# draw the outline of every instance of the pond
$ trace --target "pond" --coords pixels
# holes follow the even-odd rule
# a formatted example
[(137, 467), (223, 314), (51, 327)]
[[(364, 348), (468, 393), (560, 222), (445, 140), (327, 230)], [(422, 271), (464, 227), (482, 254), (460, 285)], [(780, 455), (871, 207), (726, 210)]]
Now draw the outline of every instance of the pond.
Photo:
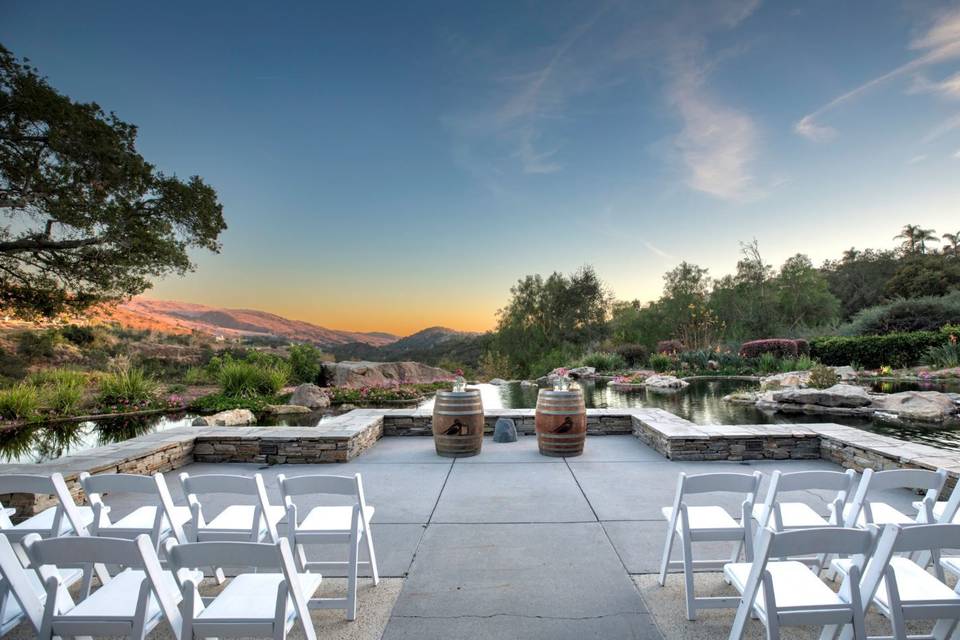
[[(627, 392), (616, 391), (600, 380), (581, 382), (587, 406), (593, 408), (653, 407), (664, 409), (698, 424), (822, 423), (833, 422), (945, 449), (960, 450), (960, 424), (946, 425), (913, 424), (852, 417), (767, 414), (751, 406), (729, 404), (721, 400), (724, 396), (737, 390), (756, 388), (756, 383), (740, 380), (691, 380), (689, 388), (677, 393), (656, 393), (643, 390)], [(0, 462), (40, 462), (148, 433), (191, 424), (195, 414), (180, 414), (140, 417), (106, 421), (51, 425), (38, 425), (0, 432)], [(535, 408), (538, 388), (510, 383), (499, 386), (485, 384), (473, 385), (481, 391), (484, 407), (489, 409)], [(871, 385), (874, 391), (889, 393), (912, 390), (960, 391), (960, 383), (934, 384), (930, 383), (877, 381)], [(262, 424), (313, 426), (335, 414), (327, 411), (260, 423)], [(418, 405), (423, 409), (432, 410), (433, 398)]]

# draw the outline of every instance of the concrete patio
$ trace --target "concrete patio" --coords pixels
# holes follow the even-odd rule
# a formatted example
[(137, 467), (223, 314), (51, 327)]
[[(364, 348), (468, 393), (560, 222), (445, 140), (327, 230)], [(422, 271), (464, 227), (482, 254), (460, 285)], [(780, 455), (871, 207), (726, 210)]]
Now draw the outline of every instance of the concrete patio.
[[(684, 621), (680, 580), (673, 578), (665, 590), (655, 585), (651, 576), (657, 569), (665, 532), (659, 508), (671, 502), (678, 474), (724, 471), (840, 469), (827, 461), (670, 462), (632, 436), (590, 436), (583, 457), (565, 459), (540, 457), (534, 437), (524, 436), (517, 443), (497, 444), (487, 438), (480, 456), (454, 460), (436, 457), (430, 437), (384, 438), (353, 461), (336, 465), (275, 465), (194, 463), (177, 470), (192, 473), (263, 473), (272, 502), (280, 503), (276, 476), (315, 473), (362, 474), (368, 502), (376, 506), (373, 528), (382, 576), (389, 578), (384, 595), (363, 579), (358, 620), (365, 623), (343, 623), (341, 613), (323, 612), (316, 625), (324, 638), (324, 621), (337, 627), (336, 637), (400, 639), (407, 638), (628, 638), (725, 637), (733, 611), (705, 612), (706, 625)], [(887, 496), (889, 501), (907, 509), (914, 496), (904, 491)], [(803, 493), (790, 497), (822, 508), (823, 504), (815, 494)], [(167, 475), (176, 501), (183, 503), (175, 472)], [(699, 577), (711, 589), (724, 588), (717, 575)], [(739, 511), (738, 500), (723, 505), (735, 513)]]

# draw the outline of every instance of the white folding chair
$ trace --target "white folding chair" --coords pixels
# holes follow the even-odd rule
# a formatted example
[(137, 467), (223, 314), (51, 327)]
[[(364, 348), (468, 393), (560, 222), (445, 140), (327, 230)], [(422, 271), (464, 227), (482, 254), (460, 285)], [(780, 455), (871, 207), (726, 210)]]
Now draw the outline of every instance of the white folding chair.
[[(182, 624), (178, 634), (178, 640), (215, 637), (269, 637), (282, 640), (298, 618), (308, 640), (317, 640), (307, 603), (308, 599), (321, 585), (321, 575), (317, 573), (298, 572), (288, 542), (283, 538), (277, 544), (248, 542), (205, 542), (176, 545), (171, 538), (166, 544), (168, 559), (180, 583), (182, 598)], [(254, 569), (255, 573), (241, 573), (231, 579), (221, 593), (208, 601), (200, 596), (195, 579), (196, 571), (216, 566), (230, 566)]]
[[(960, 491), (955, 486), (948, 500), (944, 501), (939, 500), (934, 503), (932, 509), (933, 522), (940, 523), (960, 523)], [(917, 511), (916, 519), (920, 522), (926, 522), (927, 515), (926, 510), (926, 503), (923, 501), (914, 501), (912, 505)]]
[(40, 633), (45, 597), (44, 587), (36, 573), (23, 567), (20, 560), (6, 536), (0, 534), (0, 636), (4, 636), (25, 620), (31, 624), (35, 633)]
[[(756, 494), (762, 478), (760, 471), (752, 474), (718, 473), (691, 475), (680, 473), (673, 506), (661, 508), (661, 512), (669, 524), (661, 564), (659, 583), (664, 587), (668, 569), (683, 568), (685, 584), (686, 611), (688, 620), (695, 620), (697, 608), (731, 608), (737, 606), (738, 599), (727, 597), (697, 597), (694, 592), (694, 569), (718, 571), (727, 563), (738, 559), (741, 547), (747, 561), (751, 560), (753, 547), (750, 519)], [(687, 504), (686, 496), (706, 493), (734, 493), (746, 496), (741, 505), (739, 522), (721, 506), (695, 506)], [(732, 557), (724, 560), (714, 559), (693, 560), (692, 542), (736, 542)], [(682, 561), (670, 561), (674, 541), (678, 537), (681, 544)]]
[[(94, 512), (94, 519), (89, 531), (93, 536), (134, 539), (143, 534), (149, 535), (156, 550), (160, 550), (161, 543), (172, 536), (179, 542), (187, 542), (183, 528), (191, 519), (190, 507), (174, 505), (163, 475), (159, 473), (152, 476), (129, 474), (104, 474), (94, 475), (84, 472), (79, 475), (81, 484)], [(110, 510), (103, 499), (108, 494), (131, 494), (150, 498), (159, 504), (142, 505), (114, 521), (109, 516)]]
[[(913, 639), (921, 637), (943, 640), (951, 636), (960, 620), (960, 594), (906, 556), (924, 551), (931, 553), (937, 561), (943, 548), (960, 548), (960, 524), (916, 524), (905, 526), (892, 524), (884, 527), (861, 580), (861, 592), (866, 602), (871, 602), (891, 623), (892, 637), (898, 640), (907, 640), (905, 622), (911, 620), (937, 620), (929, 636), (908, 636)], [(848, 560), (835, 560), (832, 566), (842, 573), (848, 570)], [(846, 631), (840, 637), (845, 640), (851, 637)]]
[(61, 473), (54, 473), (50, 475), (24, 474), (8, 474), (0, 475), (0, 494), (31, 494), (39, 496), (54, 496), (57, 500), (57, 505), (47, 508), (19, 523), (14, 524), (7, 509), (0, 513), (0, 531), (13, 543), (18, 543), (31, 533), (47, 538), (69, 535), (86, 535), (94, 517), (92, 508), (83, 506), (77, 506), (72, 497)]
[[(278, 542), (277, 525), (285, 516), (285, 509), (280, 506), (274, 506), (269, 503), (262, 476), (258, 473), (252, 476), (228, 475), (204, 475), (192, 476), (182, 472), (179, 477), (191, 512), (192, 541), (244, 541), (257, 542), (261, 541)], [(229, 504), (218, 512), (212, 504), (212, 498), (217, 495), (236, 496), (245, 496), (249, 502), (252, 498), (253, 504)]]
[[(42, 539), (33, 533), (23, 541), (28, 554), (42, 576), (46, 589), (43, 617), (38, 635), (41, 640), (48, 640), (54, 636), (65, 638), (80, 636), (120, 636), (141, 640), (163, 621), (167, 621), (175, 632), (182, 626), (178, 606), (180, 596), (173, 574), (163, 571), (149, 536), (143, 534), (135, 540), (111, 538), (77, 537)], [(78, 568), (84, 571), (84, 583), (76, 603), (63, 587), (59, 571), (65, 568)], [(91, 592), (91, 569), (94, 564), (107, 564), (121, 567), (115, 575), (109, 576), (97, 590)]]
[[(763, 503), (753, 506), (753, 516), (759, 530), (768, 526), (777, 532), (809, 528), (819, 528), (839, 525), (837, 517), (852, 492), (855, 481), (855, 472), (851, 469), (844, 472), (834, 471), (806, 471), (790, 473), (783, 473), (778, 470), (774, 471)], [(832, 500), (824, 504), (824, 512), (829, 514), (826, 518), (805, 502), (783, 501), (783, 494), (798, 491), (806, 492), (817, 491), (826, 491), (837, 492)]]
[[(351, 476), (315, 475), (287, 478), (282, 474), (277, 477), (287, 512), (287, 535), (300, 569), (314, 568), (322, 570), (338, 568), (347, 568), (348, 589), (347, 598), (318, 598), (311, 600), (310, 606), (316, 608), (346, 608), (348, 621), (356, 618), (356, 602), (357, 580), (360, 566), (369, 567), (374, 585), (379, 584), (379, 575), (370, 521), (376, 509), (366, 503), (360, 473)], [(347, 561), (307, 561), (304, 545), (347, 544), (348, 548)], [(352, 505), (324, 505), (311, 507), (302, 518), (295, 498), (305, 496), (347, 496)], [(365, 562), (359, 559), (360, 547), (363, 542), (368, 558)]]
[[(730, 640), (741, 640), (751, 612), (765, 625), (768, 640), (780, 639), (780, 628), (786, 626), (843, 626), (858, 640), (865, 640), (864, 606), (860, 591), (860, 575), (873, 542), (874, 532), (869, 530), (832, 527), (810, 528), (778, 532), (767, 526), (759, 534), (753, 562), (728, 564), (724, 568), (724, 576), (742, 595), (729, 636)], [(837, 593), (821, 580), (818, 569), (796, 560), (773, 560), (777, 558), (811, 555), (820, 556), (837, 554), (854, 556), (848, 566), (849, 574)], [(825, 634), (820, 638), (832, 637)]]
[[(913, 469), (899, 469), (876, 472), (870, 469), (865, 469), (853, 498), (844, 508), (844, 526), (858, 526), (895, 524), (904, 525), (934, 521), (933, 508), (946, 481), (947, 473), (943, 468), (936, 471)], [(894, 489), (925, 490), (925, 497), (921, 503), (920, 514), (913, 516), (904, 513), (888, 503), (870, 499), (879, 492)]]

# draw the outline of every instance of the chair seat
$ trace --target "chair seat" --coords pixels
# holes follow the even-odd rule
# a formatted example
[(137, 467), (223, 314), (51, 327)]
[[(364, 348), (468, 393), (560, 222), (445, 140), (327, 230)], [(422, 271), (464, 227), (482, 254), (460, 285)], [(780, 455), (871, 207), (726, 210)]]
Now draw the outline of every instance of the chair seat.
[(960, 578), (960, 557), (949, 556), (951, 557), (942, 557), (940, 562), (942, 567), (948, 572)]
[[(149, 505), (140, 507), (127, 515), (108, 525), (99, 527), (101, 533), (112, 529), (130, 531), (150, 532), (153, 528), (158, 507)], [(183, 506), (174, 506), (173, 517), (181, 527), (192, 519), (189, 507)], [(169, 530), (170, 526), (165, 519), (166, 529)]]
[[(320, 506), (312, 509), (297, 527), (297, 531), (340, 532), (350, 532), (353, 510), (353, 506)], [(375, 511), (374, 506), (366, 505), (365, 515), (368, 522), (373, 516)], [(359, 524), (361, 530), (363, 530), (363, 518)]]
[[(734, 530), (743, 528), (724, 508), (717, 506), (688, 506), (687, 511), (690, 530)], [(672, 518), (673, 507), (662, 507), (661, 512), (668, 521)], [(679, 533), (682, 529), (679, 517), (676, 524), (676, 529)]]
[[(819, 514), (810, 506), (804, 503), (796, 502), (779, 503), (782, 525), (785, 530), (831, 526), (828, 520)], [(754, 505), (752, 513), (754, 519), (759, 522), (763, 518), (764, 505)], [(767, 521), (767, 525), (772, 526), (774, 522), (774, 517), (771, 513), (770, 519)]]
[[(809, 607), (847, 606), (845, 602), (826, 584), (803, 563), (796, 561), (767, 562), (766, 568), (771, 574), (777, 608), (781, 609)], [(724, 574), (741, 594), (744, 592), (753, 563), (731, 563), (724, 566)], [(761, 611), (766, 611), (762, 588), (756, 595), (755, 606)]]
[[(912, 524), (916, 522), (915, 518), (904, 514), (895, 508), (886, 503), (880, 502), (869, 502), (871, 509), (873, 518), (872, 523), (877, 525), (896, 524)], [(857, 518), (856, 526), (863, 527), (867, 525), (865, 510), (861, 510)], [(845, 521), (849, 514), (852, 505), (847, 504), (844, 508), (844, 517)]]
[[(245, 623), (271, 621), (275, 619), (276, 595), (279, 584), (285, 579), (282, 573), (246, 573), (234, 577), (223, 590), (196, 618), (197, 624), (218, 622)], [(301, 589), (308, 601), (321, 584), (322, 578), (319, 573), (301, 573), (299, 577)], [(296, 614), (291, 599), (287, 600), (287, 622), (291, 621)]]
[[(51, 507), (15, 525), (8, 531), (13, 534), (35, 532), (49, 532), (53, 526), (57, 507)], [(82, 525), (87, 527), (93, 522), (94, 516), (92, 508), (87, 506), (81, 506), (77, 508)], [(72, 530), (72, 526), (65, 514), (64, 514), (61, 520), (58, 536), (69, 534)]]
[[(232, 505), (227, 507), (202, 527), (200, 531), (248, 531), (252, 529), (254, 514), (256, 509), (255, 505)], [(285, 509), (281, 506), (271, 506), (266, 510), (265, 515), (275, 527), (285, 516)], [(261, 521), (260, 531), (266, 528)]]
[[(901, 600), (904, 603), (933, 600), (938, 601), (951, 601), (960, 603), (960, 596), (933, 575), (929, 573), (907, 557), (895, 556), (890, 561), (890, 566), (893, 567)], [(880, 582), (875, 596), (876, 600), (884, 606), (889, 606), (884, 577)], [(844, 575), (848, 573), (851, 559), (837, 559), (831, 563), (832, 567)], [(955, 559), (943, 559), (944, 564), (949, 560)]]
[[(93, 620), (131, 617), (136, 609), (141, 584), (146, 577), (144, 572), (140, 570), (126, 569), (118, 574), (61, 617), (77, 620)], [(151, 620), (161, 615), (160, 608), (155, 596), (151, 595), (147, 610), (147, 619)], [(165, 570), (161, 576), (167, 591), (180, 591), (173, 574)]]
[[(23, 612), (14, 595), (8, 592), (7, 606), (3, 612), (3, 617), (0, 621), (0, 634), (6, 634), (22, 620)], [(44, 602), (46, 598), (46, 592), (43, 584), (35, 571), (30, 570), (25, 573), (29, 585), (40, 601)], [(79, 581), (82, 577), (82, 569), (61, 569), (59, 573), (63, 584), (68, 587)]]
[[(947, 505), (947, 501), (939, 501), (934, 504), (933, 511), (934, 520), (939, 521)], [(916, 501), (911, 504), (919, 513), (923, 507), (923, 501)], [(951, 523), (960, 523), (960, 510), (954, 516)]]

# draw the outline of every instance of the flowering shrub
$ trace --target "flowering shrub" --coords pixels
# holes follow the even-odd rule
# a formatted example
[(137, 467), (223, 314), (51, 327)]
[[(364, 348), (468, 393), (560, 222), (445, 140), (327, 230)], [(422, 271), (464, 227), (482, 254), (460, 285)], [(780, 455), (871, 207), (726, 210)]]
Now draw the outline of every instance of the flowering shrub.
[(657, 343), (656, 350), (657, 354), (661, 354), (674, 355), (684, 350), (684, 346), (680, 340), (663, 340), (658, 342)]
[(800, 349), (797, 340), (787, 339), (764, 339), (746, 342), (742, 344), (739, 352), (742, 357), (749, 358), (756, 358), (764, 354), (770, 354), (778, 358), (795, 358), (800, 354)]
[(358, 388), (334, 387), (326, 390), (333, 404), (341, 404), (374, 405), (384, 403), (392, 403), (406, 401), (412, 402), (420, 400), (425, 394), (449, 388), (449, 382), (444, 382), (402, 385), (395, 381), (394, 382)]
[(619, 384), (642, 384), (646, 378), (646, 374), (638, 372), (633, 373), (633, 374), (617, 376), (613, 379), (613, 382)]

